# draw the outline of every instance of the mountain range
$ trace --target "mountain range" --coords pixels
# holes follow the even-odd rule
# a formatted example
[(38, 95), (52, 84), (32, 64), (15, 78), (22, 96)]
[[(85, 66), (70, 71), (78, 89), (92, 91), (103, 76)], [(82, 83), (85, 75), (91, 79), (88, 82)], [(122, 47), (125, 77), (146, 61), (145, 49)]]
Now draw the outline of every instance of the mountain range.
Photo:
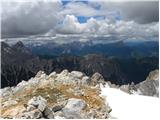
[[(13, 45), (10, 45), (5, 42), (2, 42), (1, 47), (2, 58), (1, 62), (2, 70), (1, 74), (2, 82), (2, 87), (11, 86), (17, 85), (21, 80), (27, 80), (32, 77), (40, 70), (44, 71), (48, 74), (54, 71), (59, 72), (64, 69), (68, 69), (69, 71), (76, 70), (82, 71), (88, 75), (92, 75), (93, 73), (97, 72), (101, 73), (104, 77), (106, 81), (110, 81), (115, 84), (121, 85), (131, 83), (131, 82), (138, 83), (144, 80), (150, 71), (158, 68), (158, 57), (151, 54), (147, 58), (145, 55), (140, 57), (137, 54), (137, 57), (128, 57), (124, 58), (117, 56), (109, 56), (102, 54), (104, 53), (98, 54), (92, 54), (89, 52), (85, 49), (83, 50), (81, 47), (84, 46), (90, 46), (94, 47), (96, 46), (95, 50), (97, 50), (97, 47), (104, 49), (108, 49), (102, 45), (94, 45), (90, 43), (85, 44), (83, 43), (79, 44), (73, 43), (69, 43), (69, 45), (62, 45), (42, 44), (38, 47), (34, 44), (30, 45), (23, 43), (20, 41)], [(80, 47), (83, 52), (86, 50), (86, 52), (84, 55), (80, 53), (79, 55), (74, 55), (74, 49), (76, 49), (76, 45)], [(59, 52), (57, 57), (57, 49), (62, 49), (62, 47), (64, 52), (66, 49), (71, 48), (71, 54), (60, 54)], [(118, 45), (121, 47), (125, 45), (122, 43), (111, 44), (111, 46), (116, 46), (115, 51)], [(150, 47), (152, 52), (157, 48), (152, 47), (157, 44), (152, 43)], [(42, 55), (45, 51), (44, 49), (52, 49), (56, 51), (46, 51), (48, 54)], [(147, 42), (145, 46), (150, 46)], [(38, 53), (34, 52), (38, 49)], [(53, 46), (57, 46), (55, 47), (55, 49)], [(121, 53), (116, 53), (119, 54)], [(137, 47), (136, 48), (137, 51)]]

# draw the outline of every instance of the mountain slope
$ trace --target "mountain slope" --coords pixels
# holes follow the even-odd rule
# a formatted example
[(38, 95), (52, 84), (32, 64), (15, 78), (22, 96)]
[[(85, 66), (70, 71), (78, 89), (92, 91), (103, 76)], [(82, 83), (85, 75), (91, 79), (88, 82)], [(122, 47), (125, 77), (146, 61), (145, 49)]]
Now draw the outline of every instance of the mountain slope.
[[(22, 42), (18, 42), (18, 43), (12, 46), (10, 46), (2, 41), (2, 48), (1, 46), (2, 51), (1, 62), (2, 70), (1, 74), (2, 82), (2, 87), (10, 86), (14, 86), (18, 84), (19, 82), (23, 80), (27, 80), (32, 77), (36, 75), (36, 73), (40, 70), (42, 70), (49, 74), (53, 71), (59, 72), (63, 70), (63, 69), (67, 69), (70, 71), (76, 70), (84, 72), (90, 77), (93, 73), (97, 72), (101, 73), (104, 77), (106, 81), (110, 81), (115, 84), (119, 85), (126, 84), (133, 82), (136, 84), (145, 80), (146, 77), (150, 71), (158, 68), (158, 58), (156, 57), (148, 57), (123, 59), (117, 58), (112, 57), (99, 54), (89, 54), (82, 56), (70, 56), (66, 55), (52, 56), (38, 56), (34, 54), (32, 50), (25, 46)], [(39, 47), (40, 51), (44, 49), (40, 47), (42, 46)], [(52, 51), (53, 53), (57, 51)], [(81, 47), (83, 46), (81, 43)]]
[(81, 72), (77, 71), (68, 72), (68, 70), (64, 70), (58, 74), (54, 72), (47, 76), (43, 71), (38, 72), (36, 76), (27, 81), (23, 81), (19, 83), (16, 87), (8, 87), (1, 90), (1, 100), (2, 104), (1, 109), (1, 117), (4, 118), (53, 118), (68, 118), (72, 119), (73, 118), (77, 119), (84, 118), (102, 118), (104, 119), (109, 117), (110, 107), (105, 105), (105, 100), (100, 96), (100, 88), (97, 86), (93, 86), (93, 82), (97, 85), (100, 83), (104, 83), (103, 77), (98, 74), (92, 75), (95, 77), (90, 78)]
[[(131, 95), (127, 93), (123, 92), (118, 88), (114, 87), (110, 83), (106, 82), (101, 74), (97, 73), (93, 74), (92, 77), (87, 76), (83, 73), (79, 71), (75, 71), (69, 72), (68, 70), (64, 70), (59, 73), (53, 72), (47, 76), (42, 70), (38, 72), (35, 77), (32, 78), (27, 81), (20, 82), (17, 86), (13, 87), (8, 87), (1, 89), (1, 94), (0, 98), (2, 105), (0, 106), (1, 112), (1, 118), (18, 118), (33, 119), (46, 118), (51, 119), (55, 118), (62, 119), (60, 118), (71, 119), (96, 119), (94, 118), (103, 119), (110, 119), (114, 118), (123, 119), (130, 119), (131, 117), (135, 119), (159, 119), (159, 99), (154, 97), (150, 97), (139, 95)], [(149, 78), (158, 78), (150, 76), (155, 75), (153, 70), (149, 76)], [(145, 92), (151, 92), (150, 90)]]

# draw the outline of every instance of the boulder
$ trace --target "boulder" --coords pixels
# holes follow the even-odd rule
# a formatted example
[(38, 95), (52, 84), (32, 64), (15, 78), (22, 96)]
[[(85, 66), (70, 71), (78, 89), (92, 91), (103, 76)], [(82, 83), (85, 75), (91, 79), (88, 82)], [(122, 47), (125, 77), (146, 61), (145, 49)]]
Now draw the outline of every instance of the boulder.
[(88, 76), (84, 76), (83, 78), (82, 76), (81, 84), (84, 85), (88, 85), (90, 81), (90, 78)]
[(83, 115), (79, 112), (78, 112), (71, 110), (75, 108), (70, 109), (66, 108), (64, 109), (63, 110), (63, 114), (66, 119), (80, 119), (85, 118), (81, 116)]
[(130, 86), (128, 85), (122, 85), (118, 88), (121, 90), (127, 93), (130, 93)]
[(36, 107), (32, 105), (27, 105), (26, 111), (28, 111), (28, 112), (36, 109)]
[(56, 104), (58, 105), (55, 105), (52, 107), (52, 111), (55, 112), (62, 110), (63, 107), (64, 109), (64, 105), (60, 104)]
[(38, 78), (45, 78), (47, 76), (44, 71), (39, 71), (36, 75), (35, 77)]
[(70, 72), (66, 69), (62, 71), (59, 75), (63, 76), (67, 76), (69, 73)]
[(39, 96), (38, 97), (34, 97), (30, 100), (29, 100), (27, 105), (29, 105), (27, 106), (31, 105), (37, 108), (41, 111), (43, 112), (45, 109), (47, 105), (47, 102), (43, 97)]
[(63, 112), (62, 111), (58, 111), (54, 113), (54, 115), (55, 119), (66, 119)]
[(100, 83), (105, 84), (105, 82), (103, 76), (99, 73), (97, 72), (93, 74), (91, 78), (91, 85), (95, 86), (96, 85)]
[(51, 72), (53, 73), (50, 73), (48, 77), (51, 78), (55, 78), (57, 76), (56, 72)]
[(65, 118), (68, 119), (81, 119), (86, 117), (84, 116), (86, 115), (82, 114), (82, 111), (87, 105), (84, 100), (74, 98), (70, 98), (67, 103), (66, 105), (62, 110), (62, 112)]
[(40, 110), (36, 109), (29, 112), (26, 112), (22, 114), (21, 118), (26, 119), (38, 119), (43, 117), (43, 116)]
[(43, 112), (44, 117), (49, 119), (53, 119), (54, 117), (54, 112), (49, 108), (47, 106)]
[(72, 111), (79, 112), (84, 109), (87, 105), (85, 101), (81, 99), (71, 98), (70, 98), (67, 103), (65, 107), (63, 108), (68, 109)]
[(76, 71), (72, 71), (71, 74), (73, 76), (76, 78), (77, 78), (81, 79), (84, 75), (82, 72)]

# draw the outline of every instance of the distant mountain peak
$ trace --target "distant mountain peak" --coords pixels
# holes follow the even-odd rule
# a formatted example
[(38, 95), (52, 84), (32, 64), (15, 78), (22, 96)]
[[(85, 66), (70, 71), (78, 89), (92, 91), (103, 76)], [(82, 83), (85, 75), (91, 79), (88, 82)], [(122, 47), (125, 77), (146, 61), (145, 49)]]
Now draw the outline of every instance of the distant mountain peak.
[(21, 48), (25, 47), (22, 41), (18, 41), (15, 45), (12, 46), (16, 48)]
[(16, 51), (27, 54), (32, 54), (30, 50), (28, 49), (30, 48), (28, 48), (24, 45), (22, 41), (19, 41), (14, 45), (11, 47)]

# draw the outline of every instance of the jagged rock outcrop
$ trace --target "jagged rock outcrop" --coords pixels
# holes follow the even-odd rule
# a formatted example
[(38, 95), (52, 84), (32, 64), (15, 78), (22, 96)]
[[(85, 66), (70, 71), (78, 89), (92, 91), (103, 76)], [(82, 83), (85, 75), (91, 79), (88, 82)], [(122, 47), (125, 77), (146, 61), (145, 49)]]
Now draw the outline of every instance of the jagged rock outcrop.
[(153, 70), (155, 71), (151, 71), (145, 81), (142, 82), (136, 85), (136, 91), (141, 95), (152, 96), (159, 97), (159, 70)]
[(132, 84), (117, 86), (117, 88), (127, 93), (131, 94), (135, 94), (149, 96), (159, 97), (159, 70), (155, 70), (151, 71), (146, 79), (145, 81), (144, 79), (144, 81), (137, 84), (135, 85), (132, 81)]
[(1, 98), (2, 102), (1, 111), (1, 118), (20, 118), (33, 119), (46, 118), (50, 119), (57, 118), (76, 119), (85, 118), (89, 119), (98, 118), (109, 118), (110, 107), (106, 103), (105, 99), (100, 96), (101, 89), (96, 85), (103, 85), (104, 81), (103, 77), (98, 73), (95, 73), (91, 78), (83, 73), (78, 71), (74, 71), (70, 72), (67, 70), (63, 70), (60, 74), (54, 72), (47, 76), (43, 71), (39, 71), (36, 76), (32, 78), (27, 81), (23, 81), (19, 83), (16, 87), (11, 87), (5, 88), (1, 90)]

